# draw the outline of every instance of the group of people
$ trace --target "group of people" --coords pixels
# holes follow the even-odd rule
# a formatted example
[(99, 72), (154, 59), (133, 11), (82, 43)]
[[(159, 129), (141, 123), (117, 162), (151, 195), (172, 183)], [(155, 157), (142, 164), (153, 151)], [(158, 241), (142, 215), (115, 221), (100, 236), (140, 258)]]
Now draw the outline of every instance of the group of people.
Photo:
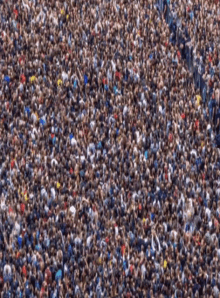
[(220, 4), (218, 0), (131, 0), (49, 0), (8, 0), (0, 2), (0, 71), (1, 75), (0, 94), (0, 288), (2, 298), (20, 297), (33, 298), (112, 297), (169, 298), (220, 297), (220, 233), (220, 151), (215, 142), (216, 135), (220, 132), (219, 79), (220, 72), (219, 47)]
[[(219, 59), (220, 41), (218, 33), (220, 21), (220, 10), (219, 1), (206, 1), (200, 2), (197, 0), (193, 2), (187, 1), (183, 2), (179, 0), (178, 5), (179, 9), (178, 12), (175, 8), (176, 3), (173, 3), (166, 9), (167, 21), (172, 32), (171, 42), (177, 43), (180, 49), (181, 57), (187, 61), (188, 68), (193, 75), (194, 79), (195, 88), (199, 90), (204, 106), (208, 108), (209, 110), (210, 121), (212, 121), (214, 133), (218, 135), (220, 132), (220, 124), (219, 120), (220, 116), (219, 107), (219, 82), (220, 66)], [(161, 5), (159, 9), (163, 9), (163, 5)]]

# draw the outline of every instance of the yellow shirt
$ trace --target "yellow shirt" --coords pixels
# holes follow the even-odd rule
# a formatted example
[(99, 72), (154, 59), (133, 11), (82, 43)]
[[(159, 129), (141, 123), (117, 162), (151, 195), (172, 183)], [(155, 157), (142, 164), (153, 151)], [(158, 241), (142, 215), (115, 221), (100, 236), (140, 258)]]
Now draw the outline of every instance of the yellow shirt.
[(38, 114), (36, 113), (35, 114), (38, 121), (39, 119)]
[(31, 83), (33, 83), (36, 79), (35, 75), (34, 77), (33, 75), (30, 79)]
[(196, 95), (196, 100), (197, 106), (199, 106), (201, 102), (202, 99), (200, 95)]
[(60, 78), (57, 82), (58, 87), (59, 86), (63, 83), (61, 79)]

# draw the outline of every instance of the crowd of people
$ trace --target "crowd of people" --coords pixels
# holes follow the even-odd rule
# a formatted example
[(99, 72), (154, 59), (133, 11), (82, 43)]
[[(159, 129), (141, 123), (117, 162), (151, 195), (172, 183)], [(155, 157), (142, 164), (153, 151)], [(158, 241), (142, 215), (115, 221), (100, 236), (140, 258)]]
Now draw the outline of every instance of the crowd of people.
[(0, 70), (1, 74), (0, 95), (0, 277), (1, 298), (21, 297), (32, 298), (112, 297), (169, 298), (220, 297), (220, 150), (214, 141), (220, 130), (219, 76), (220, 72), (219, 48), (220, 4), (218, 0), (91, 0), (87, 1), (79, 0), (0, 0)]
[(178, 44), (181, 53), (181, 57), (187, 61), (188, 68), (193, 75), (196, 91), (198, 88), (204, 106), (209, 109), (210, 122), (213, 124), (213, 129), (215, 134), (219, 134), (220, 130), (220, 125), (219, 120), (220, 116), (218, 108), (219, 108), (219, 82), (220, 66), (219, 59), (220, 41), (218, 33), (220, 18), (220, 10), (219, 1), (204, 1), (200, 3), (196, 0), (193, 4), (191, 1), (186, 2), (178, 1), (179, 10), (175, 10), (175, 3), (167, 7), (169, 11), (167, 21), (172, 32), (172, 36), (171, 41)]

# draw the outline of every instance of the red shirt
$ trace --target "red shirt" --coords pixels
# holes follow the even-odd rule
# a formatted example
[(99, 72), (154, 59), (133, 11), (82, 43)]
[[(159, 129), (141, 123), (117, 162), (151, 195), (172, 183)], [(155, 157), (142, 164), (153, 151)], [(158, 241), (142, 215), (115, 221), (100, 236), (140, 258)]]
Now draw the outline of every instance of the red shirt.
[(13, 169), (15, 164), (15, 160), (12, 160), (11, 163), (11, 168)]
[(22, 85), (26, 80), (26, 78), (24, 74), (22, 74), (20, 78), (21, 80)]
[(20, 65), (22, 61), (25, 61), (25, 56), (23, 54), (19, 59), (19, 63)]
[(173, 140), (173, 136), (170, 132), (168, 139), (169, 137), (169, 141), (172, 142)]
[(18, 10), (14, 9), (16, 10), (13, 10), (14, 13), (17, 19), (18, 14)]
[(121, 246), (121, 250), (122, 256), (123, 256), (125, 252), (125, 245), (123, 245)]
[(120, 79), (121, 75), (118, 71), (117, 73), (116, 71), (115, 76), (117, 79)]
[(199, 120), (196, 120), (195, 123), (195, 129), (198, 129), (199, 127)]
[(49, 284), (50, 284), (52, 280), (52, 274), (48, 266), (47, 269), (45, 271), (45, 279), (48, 285)]
[(22, 273), (26, 276), (27, 275), (27, 271), (25, 266), (23, 266), (22, 269)]
[(25, 209), (25, 204), (23, 203), (21, 203), (20, 206), (21, 213), (24, 213)]
[(107, 85), (107, 79), (105, 78), (104, 77), (102, 81), (104, 85)]
[(44, 298), (43, 297), (45, 291), (44, 287), (42, 287), (40, 293), (40, 298)]

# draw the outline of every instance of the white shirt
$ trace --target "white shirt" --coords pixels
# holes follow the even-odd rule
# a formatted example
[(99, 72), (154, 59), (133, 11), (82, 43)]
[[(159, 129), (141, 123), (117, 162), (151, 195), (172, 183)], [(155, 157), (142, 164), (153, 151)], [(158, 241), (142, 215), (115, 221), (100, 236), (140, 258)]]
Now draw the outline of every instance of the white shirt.
[(53, 186), (51, 189), (51, 195), (52, 199), (55, 199), (55, 193), (56, 195), (55, 190)]
[(69, 209), (73, 217), (74, 215), (75, 217), (76, 212), (76, 208), (73, 206), (71, 206), (70, 209)]
[(63, 71), (62, 74), (62, 79), (63, 81), (68, 80), (68, 76), (66, 72)]
[(71, 144), (72, 146), (77, 144), (77, 142), (75, 138), (72, 138), (71, 140)]
[(56, 166), (58, 163), (56, 159), (54, 157), (51, 162), (51, 166), (53, 166), (54, 162)]

